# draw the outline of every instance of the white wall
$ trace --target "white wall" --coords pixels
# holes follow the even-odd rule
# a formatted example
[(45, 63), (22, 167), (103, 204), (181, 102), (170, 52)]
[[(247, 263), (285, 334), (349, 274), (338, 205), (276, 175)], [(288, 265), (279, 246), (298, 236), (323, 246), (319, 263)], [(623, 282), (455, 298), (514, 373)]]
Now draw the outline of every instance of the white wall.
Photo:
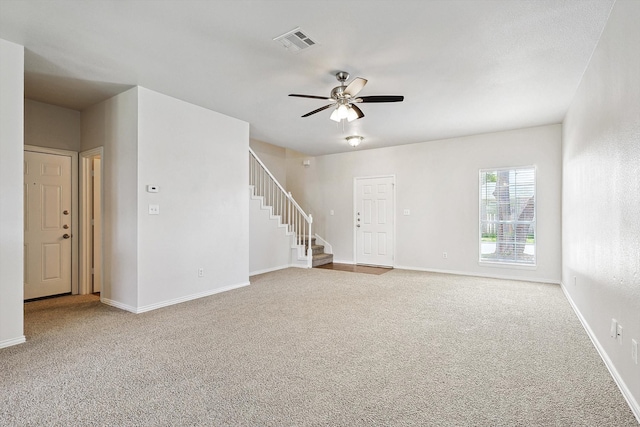
[[(564, 287), (585, 322), (601, 352), (620, 381), (640, 421), (640, 364), (633, 364), (631, 357), (631, 338), (640, 343), (640, 208), (640, 53), (640, 2), (617, 0), (564, 122), (563, 149), (563, 260), (562, 279)], [(612, 317), (623, 326), (623, 343), (619, 344), (608, 335)]]
[[(249, 258), (248, 152), (249, 140), (249, 127), (248, 123), (139, 87), (138, 179), (137, 184), (138, 227), (138, 310), (145, 310), (170, 303), (248, 284)], [(160, 215), (148, 215), (148, 204), (159, 204)], [(145, 187), (149, 184), (159, 185), (160, 193), (148, 193)], [(198, 268), (204, 268), (204, 277), (198, 278)]]
[[(103, 171), (104, 175), (104, 268), (103, 301), (134, 312), (140, 312), (248, 284), (248, 238), (249, 228), (247, 192), (248, 184), (248, 124), (211, 111), (143, 88), (137, 87), (82, 112), (82, 151), (104, 145)], [(159, 204), (160, 215), (148, 215), (148, 204)], [(148, 193), (145, 187), (150, 184), (160, 186), (160, 193)], [(204, 268), (204, 277), (198, 278), (198, 268)]]
[(26, 99), (24, 107), (24, 144), (29, 145), (79, 152), (81, 148), (81, 112), (44, 103)]
[(23, 321), (23, 228), (23, 167), (24, 163), (23, 144), (23, 103), (24, 47), (0, 39), (0, 218), (0, 348), (24, 342)]
[(286, 171), (286, 149), (264, 142), (252, 139), (250, 141), (250, 147), (278, 181), (285, 189), (287, 188)]
[[(334, 258), (337, 262), (353, 262), (353, 177), (382, 175), (396, 175), (396, 267), (439, 271), (495, 277), (509, 277), (559, 283), (561, 272), (560, 228), (561, 210), (561, 125), (545, 126), (408, 145), (314, 157), (309, 168), (302, 167), (300, 154), (288, 158), (287, 180), (294, 197), (314, 216), (314, 229), (333, 246)], [(484, 266), (478, 265), (478, 218), (479, 202), (478, 175), (479, 169), (535, 165), (537, 170), (537, 269)], [(404, 209), (410, 209), (410, 216), (402, 215)], [(444, 251), (448, 253), (448, 259), (441, 258)], [(334, 210), (334, 216), (329, 215), (329, 210)]]
[(137, 227), (138, 215), (138, 88), (133, 88), (108, 100), (90, 107), (82, 112), (82, 151), (104, 146), (103, 169), (103, 214), (103, 268), (104, 280), (101, 293), (102, 299), (124, 309), (134, 311), (138, 304), (137, 280), (138, 272), (138, 231)]
[[(105, 302), (133, 312), (141, 312), (248, 284), (249, 259), (248, 176), (248, 155), (249, 127), (247, 123), (140, 87), (136, 87), (82, 112), (82, 151), (104, 145), (103, 169), (104, 177), (104, 279), (102, 297)], [(160, 215), (148, 215), (148, 204), (160, 205)], [(147, 193), (146, 186), (152, 184), (160, 187), (160, 193)], [(204, 268), (204, 277), (198, 277), (198, 268)]]
[(293, 237), (287, 233), (286, 228), (280, 226), (277, 217), (272, 217), (270, 209), (263, 209), (261, 199), (252, 197), (250, 201), (249, 218), (250, 216), (249, 232), (250, 245), (249, 260), (249, 267), (250, 275), (260, 274), (265, 272), (277, 270), (291, 266), (292, 248), (294, 241)]

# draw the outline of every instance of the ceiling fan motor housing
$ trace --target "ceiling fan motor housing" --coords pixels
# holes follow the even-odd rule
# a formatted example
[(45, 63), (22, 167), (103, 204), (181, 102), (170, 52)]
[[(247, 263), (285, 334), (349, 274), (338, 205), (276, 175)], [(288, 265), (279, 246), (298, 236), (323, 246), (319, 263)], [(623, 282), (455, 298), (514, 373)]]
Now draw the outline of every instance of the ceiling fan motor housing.
[(330, 97), (337, 100), (344, 99), (347, 95), (344, 94), (344, 90), (347, 88), (346, 81), (350, 78), (349, 72), (341, 71), (336, 73), (336, 78), (341, 84), (341, 85), (332, 89)]
[(346, 87), (347, 86), (344, 85), (333, 88), (331, 92), (331, 98), (338, 100), (344, 98), (345, 96), (344, 91)]

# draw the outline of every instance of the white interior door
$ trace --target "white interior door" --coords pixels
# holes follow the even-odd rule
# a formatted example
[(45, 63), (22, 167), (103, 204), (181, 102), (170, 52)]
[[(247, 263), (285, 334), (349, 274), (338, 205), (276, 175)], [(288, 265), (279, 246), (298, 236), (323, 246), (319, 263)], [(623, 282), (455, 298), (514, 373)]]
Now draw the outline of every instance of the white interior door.
[(24, 228), (25, 253), (24, 258), (24, 298), (29, 299), (71, 292), (71, 253), (72, 247), (71, 224), (71, 157), (62, 155), (49, 154), (25, 151), (24, 184)]
[(362, 264), (389, 267), (393, 267), (394, 229), (394, 176), (384, 176), (386, 177), (355, 178), (355, 199), (356, 255), (356, 264)]
[(93, 231), (92, 235), (93, 249), (92, 259), (93, 273), (93, 283), (92, 292), (101, 292), (102, 272), (102, 228), (101, 205), (102, 201), (101, 188), (101, 157), (97, 156), (92, 159), (93, 167), (93, 183), (92, 218)]

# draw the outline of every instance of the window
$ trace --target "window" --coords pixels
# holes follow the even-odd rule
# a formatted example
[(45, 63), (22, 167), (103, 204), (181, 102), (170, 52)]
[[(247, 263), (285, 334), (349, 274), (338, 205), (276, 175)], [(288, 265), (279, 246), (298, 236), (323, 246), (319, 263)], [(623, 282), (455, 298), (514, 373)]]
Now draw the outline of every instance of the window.
[(536, 223), (535, 192), (536, 172), (534, 167), (480, 170), (480, 236), (479, 241), (480, 263), (502, 263), (536, 266)]

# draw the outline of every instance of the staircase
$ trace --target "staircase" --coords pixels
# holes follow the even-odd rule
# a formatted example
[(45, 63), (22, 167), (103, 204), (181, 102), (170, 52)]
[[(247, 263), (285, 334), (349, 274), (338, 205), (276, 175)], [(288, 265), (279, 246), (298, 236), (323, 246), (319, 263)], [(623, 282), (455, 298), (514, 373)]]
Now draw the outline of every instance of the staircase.
[[(331, 263), (333, 262), (333, 254), (327, 253), (324, 252), (325, 246), (323, 245), (316, 244), (316, 239), (314, 236), (311, 240), (310, 245), (312, 253), (312, 267), (315, 267)], [(306, 244), (306, 238), (305, 241)]]
[(312, 234), (312, 227), (313, 219), (310, 214), (306, 214), (293, 198), (290, 192), (286, 192), (280, 184), (253, 151), (250, 147), (249, 180), (252, 197), (260, 199), (262, 208), (270, 211), (272, 218), (277, 218), (280, 226), (286, 227), (287, 233), (293, 237), (293, 244), (291, 248), (295, 255), (292, 260), (292, 265), (310, 268), (333, 262), (333, 254), (324, 252), (326, 247), (315, 243), (318, 238), (322, 240), (319, 236)]

